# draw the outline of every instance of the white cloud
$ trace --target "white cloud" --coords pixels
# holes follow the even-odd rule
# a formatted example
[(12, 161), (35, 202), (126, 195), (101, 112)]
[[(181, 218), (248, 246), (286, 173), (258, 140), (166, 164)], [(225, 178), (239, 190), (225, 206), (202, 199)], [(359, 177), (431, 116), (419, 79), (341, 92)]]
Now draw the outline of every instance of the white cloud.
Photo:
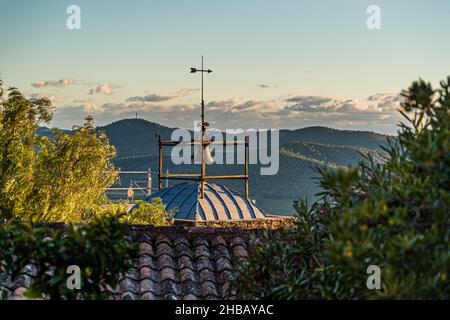
[(110, 83), (105, 83), (103, 84), (99, 84), (96, 88), (90, 89), (89, 94), (91, 95), (97, 93), (108, 95), (113, 95), (115, 90), (121, 88), (121, 86), (119, 85), (114, 84)]
[(77, 81), (73, 79), (67, 78), (63, 78), (65, 79), (57, 80), (48, 80), (50, 81), (42, 80), (38, 80), (30, 85), (36, 88), (45, 88), (49, 87), (58, 88), (63, 88), (68, 86), (77, 84)]
[(52, 94), (47, 92), (44, 92), (40, 93), (32, 93), (30, 94), (30, 98), (35, 99), (42, 99), (44, 98), (50, 100), (53, 104), (62, 102), (62, 101), (66, 98), (61, 96)]
[(258, 84), (257, 86), (264, 89), (271, 89), (276, 88), (276, 86), (271, 84)]
[(127, 99), (126, 101), (131, 102), (162, 102), (182, 98), (191, 94), (195, 92), (199, 91), (199, 89), (183, 89), (169, 95), (151, 94), (150, 94), (143, 96), (134, 96)]
[(318, 96), (297, 96), (289, 98), (284, 101), (287, 103), (283, 110), (302, 112), (334, 113), (346, 114), (357, 113), (365, 114), (370, 113), (395, 113), (399, 103), (399, 96), (391, 94), (384, 93), (382, 94), (375, 94), (365, 99), (340, 99)]
[[(224, 100), (216, 100), (208, 102), (205, 107), (206, 120), (219, 128), (298, 128), (308, 126), (325, 126), (343, 129), (370, 130), (393, 134), (399, 119), (398, 113), (399, 99), (398, 95), (383, 93), (378, 93), (364, 99), (341, 99), (323, 96), (297, 95), (269, 100), (243, 100), (235, 98)], [(144, 96), (140, 99), (134, 98), (119, 102), (111, 102), (100, 105), (89, 103), (80, 104), (70, 108), (60, 110), (60, 116), (65, 113), (76, 114), (81, 119), (90, 114), (95, 115), (97, 120), (103, 124), (123, 118), (134, 117), (137, 111), (139, 117), (170, 126), (191, 127), (194, 120), (199, 120), (200, 108), (198, 104), (188, 103), (166, 103), (191, 93), (190, 89), (184, 89), (166, 96), (157, 94)]]

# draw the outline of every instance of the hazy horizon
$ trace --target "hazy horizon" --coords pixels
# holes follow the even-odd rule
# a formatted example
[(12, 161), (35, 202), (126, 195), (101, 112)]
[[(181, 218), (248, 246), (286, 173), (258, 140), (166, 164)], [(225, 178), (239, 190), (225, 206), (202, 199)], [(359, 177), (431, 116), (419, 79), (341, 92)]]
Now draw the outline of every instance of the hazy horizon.
[[(94, 118), (94, 124), (96, 128), (100, 128), (108, 126), (118, 122), (132, 120), (139, 120), (149, 122), (158, 125), (163, 126), (170, 129), (174, 129), (178, 128), (187, 129), (192, 131), (193, 129), (192, 127), (182, 126), (174, 126), (167, 124), (156, 122), (146, 119), (137, 117), (139, 118), (125, 118), (117, 119), (105, 124), (100, 125), (96, 123)], [(309, 126), (286, 128), (271, 128), (269, 129), (287, 130), (292, 131), (311, 128), (323, 128), (335, 130), (344, 131), (369, 132), (382, 135), (393, 135), (391, 134), (387, 134), (371, 130), (345, 129), (341, 129), (330, 126), (322, 125), (315, 125), (313, 126)], [(61, 127), (45, 124), (40, 127), (50, 129), (56, 128), (64, 130), (72, 130), (72, 127)], [(214, 127), (214, 129), (225, 130), (228, 128)], [(73, 125), (76, 126), (82, 125), (81, 121), (80, 123)], [(258, 129), (256, 128), (250, 128), (250, 127), (246, 129)]]

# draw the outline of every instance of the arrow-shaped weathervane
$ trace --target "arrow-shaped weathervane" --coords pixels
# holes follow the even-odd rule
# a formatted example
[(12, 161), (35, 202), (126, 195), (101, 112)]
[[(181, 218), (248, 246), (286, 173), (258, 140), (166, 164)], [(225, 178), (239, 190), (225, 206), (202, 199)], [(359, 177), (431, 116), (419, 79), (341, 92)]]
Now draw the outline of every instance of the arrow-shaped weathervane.
[(201, 115), (202, 129), (202, 139), (203, 141), (203, 136), (208, 125), (209, 124), (204, 121), (204, 104), (205, 106), (203, 94), (204, 90), (204, 87), (203, 82), (204, 84), (203, 78), (203, 74), (206, 73), (210, 73), (213, 71), (209, 69), (204, 69), (203, 61), (203, 57), (202, 55), (201, 69), (199, 69), (192, 67), (190, 69), (190, 73), (202, 72), (201, 73), (201, 99), (202, 111)]
[(193, 73), (200, 72), (205, 72), (210, 73), (213, 71), (209, 69), (206, 70), (193, 68), (191, 66), (191, 71), (189, 72)]

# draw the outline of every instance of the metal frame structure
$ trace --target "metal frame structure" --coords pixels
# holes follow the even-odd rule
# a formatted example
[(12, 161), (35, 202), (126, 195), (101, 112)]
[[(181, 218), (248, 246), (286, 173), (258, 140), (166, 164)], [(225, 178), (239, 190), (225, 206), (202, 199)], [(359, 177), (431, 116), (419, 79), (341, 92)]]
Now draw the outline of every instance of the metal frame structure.
[[(143, 192), (146, 196), (150, 196), (152, 192), (152, 179), (151, 175), (152, 175), (151, 169), (148, 169), (148, 171), (120, 171), (119, 174), (119, 178), (120, 180), (120, 175), (146, 175), (148, 180), (144, 181), (133, 181), (134, 184), (135, 182), (136, 187), (130, 187), (134, 191), (139, 191)], [(107, 191), (126, 191), (130, 188), (125, 187), (111, 187), (106, 190)], [(146, 182), (146, 187), (142, 187), (138, 186), (137, 182)], [(146, 190), (146, 192), (143, 191)]]
[[(205, 107), (203, 91), (204, 93), (204, 82), (203, 77), (204, 73), (210, 73), (213, 71), (209, 69), (204, 69), (203, 64), (203, 57), (202, 55), (201, 69), (191, 68), (191, 73), (201, 72), (201, 123), (200, 142), (192, 139), (190, 143), (192, 145), (201, 144), (202, 155), (201, 160), (201, 170), (199, 174), (163, 174), (163, 147), (172, 147), (178, 145), (182, 141), (163, 140), (159, 134), (156, 134), (159, 145), (159, 171), (158, 175), (159, 185), (159, 190), (162, 190), (162, 179), (173, 180), (190, 180), (199, 181), (201, 185), (201, 198), (204, 199), (205, 181), (211, 179), (240, 179), (245, 180), (245, 197), (249, 198), (248, 182), (249, 178), (249, 172), (248, 168), (249, 160), (249, 141), (248, 137), (245, 137), (245, 141), (213, 141), (206, 138), (206, 130), (210, 123), (205, 122)], [(228, 144), (239, 145), (245, 144), (245, 170), (243, 175), (228, 175), (214, 176), (206, 174), (205, 148), (213, 144), (223, 144), (224, 146)]]
[[(157, 134), (159, 146), (159, 167), (158, 182), (159, 190), (162, 190), (162, 179), (173, 180), (188, 180), (199, 181), (201, 184), (201, 198), (204, 198), (204, 185), (205, 181), (213, 179), (238, 179), (245, 180), (245, 197), (249, 199), (249, 190), (248, 186), (249, 176), (249, 141), (248, 137), (245, 137), (245, 141), (217, 141), (205, 140), (201, 141), (202, 145), (202, 155), (204, 154), (204, 149), (208, 146), (213, 144), (232, 145), (245, 145), (245, 161), (244, 174), (240, 175), (206, 175), (206, 166), (205, 159), (202, 157), (201, 170), (199, 174), (193, 173), (176, 173), (168, 174), (170, 173), (163, 174), (163, 147), (172, 147), (178, 145), (182, 141), (162, 140), (161, 136)], [(192, 139), (190, 144), (195, 145), (201, 143)]]

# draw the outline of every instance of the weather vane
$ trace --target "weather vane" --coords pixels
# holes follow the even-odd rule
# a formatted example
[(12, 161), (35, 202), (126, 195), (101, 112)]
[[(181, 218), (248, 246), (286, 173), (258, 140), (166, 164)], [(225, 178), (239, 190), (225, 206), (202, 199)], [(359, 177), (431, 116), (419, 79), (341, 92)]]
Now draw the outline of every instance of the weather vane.
[[(248, 137), (245, 137), (245, 141), (228, 140), (219, 141), (208, 139), (205, 134), (206, 130), (209, 125), (205, 120), (204, 84), (204, 73), (211, 73), (212, 70), (204, 68), (204, 60), (202, 55), (201, 68), (199, 69), (191, 67), (189, 72), (194, 73), (201, 72), (201, 126), (200, 141), (193, 139), (188, 143), (195, 146), (194, 159), (200, 157), (196, 155), (201, 154), (201, 170), (200, 174), (192, 173), (163, 173), (163, 147), (173, 147), (178, 145), (183, 141), (175, 140), (163, 140), (161, 136), (158, 133), (154, 135), (158, 138), (159, 150), (159, 171), (158, 175), (159, 185), (159, 190), (162, 190), (162, 180), (166, 178), (166, 181), (170, 179), (177, 180), (193, 180), (199, 182), (201, 186), (199, 195), (201, 199), (205, 199), (205, 181), (212, 179), (238, 179), (245, 180), (245, 198), (249, 197), (248, 187), (249, 173), (248, 175), (249, 153), (249, 141)], [(214, 161), (209, 147), (214, 144), (219, 144), (224, 146), (229, 145), (237, 146), (242, 144), (245, 145), (245, 171), (243, 175), (206, 175), (206, 163), (213, 163)]]
[(213, 71), (209, 69), (204, 69), (204, 58), (202, 55), (201, 62), (201, 69), (199, 69), (191, 67), (190, 70), (191, 73), (201, 72), (201, 108), (202, 106), (201, 115), (201, 141), (203, 142), (204, 137), (206, 129), (209, 125), (209, 123), (205, 122), (205, 117), (204, 110), (205, 106), (204, 99), (204, 73), (210, 73)]
[[(206, 171), (205, 164), (206, 162), (204, 157), (208, 158), (208, 161), (212, 159), (210, 154), (209, 145), (205, 143), (205, 138), (206, 128), (209, 126), (209, 122), (205, 122), (205, 117), (204, 86), (204, 73), (209, 73), (213, 71), (209, 69), (204, 69), (204, 58), (202, 54), (201, 63), (201, 69), (191, 67), (189, 72), (193, 73), (200, 72), (201, 74), (201, 127), (200, 140), (200, 144), (197, 148), (201, 156), (201, 196), (203, 199), (204, 191), (204, 184)], [(205, 155), (205, 147), (206, 149), (207, 155)], [(195, 158), (195, 155), (197, 152), (193, 154)]]

